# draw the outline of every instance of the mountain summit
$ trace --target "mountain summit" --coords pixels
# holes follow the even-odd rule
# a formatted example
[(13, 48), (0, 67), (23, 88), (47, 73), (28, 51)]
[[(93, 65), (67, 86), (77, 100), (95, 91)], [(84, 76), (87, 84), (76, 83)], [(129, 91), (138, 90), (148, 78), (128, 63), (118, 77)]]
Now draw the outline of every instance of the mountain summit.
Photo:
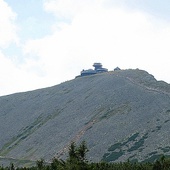
[(1, 136), (0, 145), (0, 159), (36, 160), (42, 158), (48, 161), (54, 157), (61, 158), (65, 158), (67, 153), (68, 147), (72, 141), (78, 143), (85, 140), (89, 150), (88, 156), (91, 161), (124, 161), (128, 160), (149, 161), (153, 161), (162, 154), (170, 155), (170, 142), (169, 138), (170, 134), (170, 85), (162, 81), (158, 81), (151, 75), (144, 71), (138, 69), (134, 70), (130, 69), (128, 70), (120, 70), (76, 78), (56, 86), (23, 93), (14, 94), (6, 96), (0, 97), (0, 132)]

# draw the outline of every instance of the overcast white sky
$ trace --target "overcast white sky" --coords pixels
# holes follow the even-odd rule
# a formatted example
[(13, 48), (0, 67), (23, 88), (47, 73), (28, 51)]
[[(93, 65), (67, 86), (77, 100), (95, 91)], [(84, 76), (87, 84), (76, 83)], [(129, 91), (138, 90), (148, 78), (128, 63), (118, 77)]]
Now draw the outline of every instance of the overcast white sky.
[(72, 79), (79, 74), (82, 69), (91, 69), (94, 62), (101, 62), (103, 66), (111, 70), (118, 66), (122, 69), (137, 68), (147, 71), (159, 80), (163, 80), (170, 83), (170, 68), (169, 64), (170, 58), (170, 0), (0, 0), (0, 96), (18, 92), (26, 91), (55, 85), (68, 80)]

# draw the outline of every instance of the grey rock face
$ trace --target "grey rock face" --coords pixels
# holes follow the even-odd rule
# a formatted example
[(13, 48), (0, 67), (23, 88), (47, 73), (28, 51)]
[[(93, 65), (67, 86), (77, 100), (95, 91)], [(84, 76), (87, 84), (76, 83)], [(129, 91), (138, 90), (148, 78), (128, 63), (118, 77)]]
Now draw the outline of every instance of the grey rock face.
[(169, 138), (170, 134), (170, 85), (164, 82), (159, 82), (155, 80), (153, 76), (144, 71), (138, 70), (121, 70), (83, 77), (72, 80), (53, 87), (22, 93), (15, 94), (7, 96), (0, 97), (0, 132), (1, 136), (0, 145), (0, 154), (1, 158), (9, 159), (32, 160), (43, 158), (49, 162), (54, 156), (60, 158), (66, 158), (68, 147), (73, 140), (78, 143), (85, 139), (89, 149), (88, 156), (90, 160), (97, 161), (103, 160), (108, 161), (125, 161), (128, 159), (141, 161), (148, 160), (152, 161), (161, 154), (170, 155), (170, 142)]

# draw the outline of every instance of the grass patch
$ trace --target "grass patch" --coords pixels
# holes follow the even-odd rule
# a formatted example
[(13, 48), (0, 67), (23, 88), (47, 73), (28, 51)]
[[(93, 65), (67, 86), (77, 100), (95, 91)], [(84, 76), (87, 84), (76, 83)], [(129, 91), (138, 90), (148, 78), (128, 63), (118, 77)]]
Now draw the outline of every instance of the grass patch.
[(138, 161), (138, 159), (136, 158), (129, 161), (132, 163), (137, 163)]
[(136, 139), (139, 135), (138, 131), (137, 133), (133, 134), (132, 136), (128, 138), (127, 142), (135, 141)]
[[(139, 138), (139, 133), (137, 132), (133, 134), (125, 140), (121, 142), (118, 142), (112, 145), (108, 148), (108, 153), (104, 154), (102, 159), (103, 161), (107, 161), (108, 162), (117, 160), (120, 156), (122, 156), (123, 153), (124, 155), (126, 151), (129, 152), (135, 151), (142, 152), (144, 148), (141, 146), (143, 146), (145, 141), (148, 137), (148, 133), (146, 133), (141, 137), (143, 138)], [(128, 148), (130, 145), (131, 147), (128, 150)], [(132, 158), (131, 156), (130, 158)], [(135, 162), (135, 159), (134, 160)]]
[(0, 164), (3, 163), (8, 164), (12, 163), (17, 167), (21, 167), (21, 166), (25, 167), (29, 167), (34, 166), (36, 165), (36, 161), (27, 160), (21, 159), (23, 160), (18, 159), (6, 158), (0, 158)]
[(160, 126), (156, 126), (156, 131), (158, 131), (162, 128), (161, 124)]
[(131, 152), (136, 150), (143, 146), (145, 139), (147, 139), (148, 136), (147, 132), (139, 141), (135, 142), (133, 146), (129, 149), (128, 148), (128, 152)]
[(165, 112), (168, 114), (170, 114), (170, 109), (169, 109)]
[(161, 150), (165, 153), (170, 151), (170, 146), (166, 146), (165, 148), (161, 148)]
[(117, 149), (120, 149), (122, 144), (121, 143), (117, 143), (113, 145), (109, 148), (108, 147), (108, 151), (113, 151)]
[(60, 112), (60, 111), (57, 112), (44, 118), (42, 118), (41, 114), (33, 123), (26, 127), (22, 129), (20, 133), (14, 137), (8, 142), (4, 145), (0, 151), (0, 155), (4, 156), (10, 152), (12, 150), (21, 142), (26, 139), (26, 138), (32, 134), (46, 123), (50, 120), (56, 117)]
[(116, 108), (110, 109), (105, 112), (99, 119), (102, 120), (103, 119), (107, 119), (111, 117), (116, 114), (120, 114), (118, 113), (123, 114), (125, 114), (130, 112), (131, 110), (131, 106), (130, 108), (129, 104), (122, 104), (122, 105)]
[(153, 151), (155, 152), (152, 152), (148, 154), (149, 156), (157, 154), (157, 151)]
[(102, 161), (111, 162), (116, 160), (124, 154), (125, 153), (121, 150), (118, 152), (113, 152), (108, 155), (104, 155), (102, 159)]
[(163, 122), (166, 123), (170, 121), (170, 120), (166, 120), (166, 121)]
[(152, 155), (152, 156), (148, 158), (141, 162), (154, 162), (159, 159), (162, 155), (160, 154), (156, 154), (158, 155)]
[(141, 152), (145, 149), (141, 147), (141, 149), (140, 147), (138, 151)]

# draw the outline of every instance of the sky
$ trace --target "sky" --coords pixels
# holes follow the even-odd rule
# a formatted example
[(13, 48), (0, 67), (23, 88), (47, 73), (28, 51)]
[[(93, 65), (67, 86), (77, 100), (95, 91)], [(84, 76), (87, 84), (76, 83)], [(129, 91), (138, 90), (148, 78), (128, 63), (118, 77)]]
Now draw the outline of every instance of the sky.
[(117, 66), (123, 69), (134, 69), (138, 68), (146, 71), (153, 75), (158, 80), (162, 80), (170, 84), (170, 69), (169, 65), (170, 57), (170, 9), (170, 0), (0, 0), (0, 96), (6, 95), (19, 92), (23, 92), (41, 88), (53, 86), (72, 79), (79, 75), (81, 70), (92, 68), (93, 62), (101, 62), (105, 68), (111, 71)]

